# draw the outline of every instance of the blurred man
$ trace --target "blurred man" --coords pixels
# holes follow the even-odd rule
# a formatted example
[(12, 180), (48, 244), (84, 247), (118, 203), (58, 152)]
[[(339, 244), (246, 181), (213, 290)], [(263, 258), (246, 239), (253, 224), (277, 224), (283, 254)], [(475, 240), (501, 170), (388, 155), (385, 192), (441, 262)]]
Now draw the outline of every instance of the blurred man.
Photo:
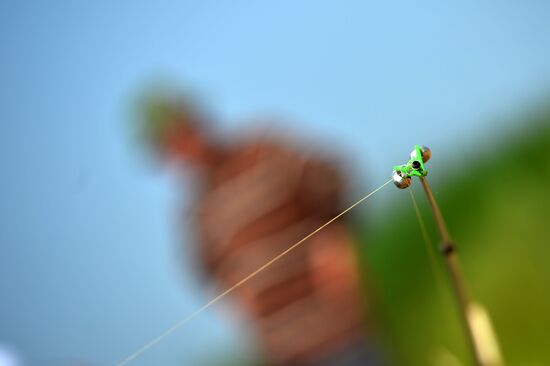
[[(195, 226), (200, 241), (198, 250), (206, 272), (223, 290), (230, 287), (330, 219), (342, 210), (343, 177), (336, 167), (319, 158), (310, 156), (287, 144), (265, 137), (248, 138), (229, 144), (219, 143), (205, 128), (210, 122), (185, 99), (156, 98), (148, 103), (147, 134), (160, 156), (193, 169), (200, 183), (196, 193)], [(342, 221), (332, 224), (232, 293), (246, 313), (253, 318), (263, 348), (264, 362), (271, 365), (312, 365), (319, 366), (374, 365), (366, 349), (359, 294), (359, 287), (350, 233)]]

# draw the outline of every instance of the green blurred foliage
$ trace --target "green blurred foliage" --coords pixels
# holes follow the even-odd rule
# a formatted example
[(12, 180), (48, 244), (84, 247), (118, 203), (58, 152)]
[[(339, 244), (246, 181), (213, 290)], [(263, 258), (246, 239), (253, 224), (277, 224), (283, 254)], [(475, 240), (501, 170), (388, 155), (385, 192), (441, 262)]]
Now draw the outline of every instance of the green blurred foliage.
[[(467, 153), (468, 159), (453, 162), (462, 168), (451, 171), (443, 171), (449, 164), (438, 166), (431, 161), (432, 169), (428, 178), (455, 241), (469, 289), (474, 299), (482, 304), (489, 312), (498, 337), (506, 365), (536, 366), (550, 364), (550, 193), (550, 112), (536, 115), (522, 121), (522, 132), (493, 141), (478, 151)], [(385, 212), (382, 224), (361, 226), (359, 230), (362, 244), (360, 248), (364, 280), (372, 287), (373, 297), (369, 311), (377, 323), (375, 328), (383, 343), (386, 356), (391, 365), (420, 366), (454, 364), (442, 362), (443, 353), (455, 355), (463, 365), (469, 365), (469, 359), (444, 265), (436, 247), (438, 240), (437, 232), (420, 182), (416, 180), (412, 187), (432, 241), (437, 261), (436, 272), (432, 269), (409, 193), (405, 190), (396, 192), (397, 198), (390, 202), (392, 209)]]

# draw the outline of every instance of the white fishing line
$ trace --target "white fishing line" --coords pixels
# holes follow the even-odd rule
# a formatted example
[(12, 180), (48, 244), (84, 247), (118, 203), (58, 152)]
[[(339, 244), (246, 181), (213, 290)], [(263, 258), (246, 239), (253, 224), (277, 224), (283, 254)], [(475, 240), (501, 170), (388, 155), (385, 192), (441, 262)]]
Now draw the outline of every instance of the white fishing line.
[(413, 191), (410, 187), (409, 190), (412, 201), (416, 214), (420, 228), (427, 253), (429, 257), (432, 274), (439, 286), (442, 286), (442, 280), (438, 274), (436, 258), (434, 253), (434, 249), (433, 244), (428, 233), (426, 226), (421, 214), (414, 195)]
[(223, 298), (227, 295), (270, 266), (275, 262), (296, 248), (308, 239), (316, 234), (358, 205), (376, 193), (392, 181), (392, 178), (344, 210), (334, 217), (300, 240), (248, 275), (234, 285), (223, 292), (202, 306), (185, 318), (176, 323), (172, 326), (117, 364), (116, 366), (123, 366), (128, 364), (142, 354), (165, 338), (170, 335), (207, 309)]

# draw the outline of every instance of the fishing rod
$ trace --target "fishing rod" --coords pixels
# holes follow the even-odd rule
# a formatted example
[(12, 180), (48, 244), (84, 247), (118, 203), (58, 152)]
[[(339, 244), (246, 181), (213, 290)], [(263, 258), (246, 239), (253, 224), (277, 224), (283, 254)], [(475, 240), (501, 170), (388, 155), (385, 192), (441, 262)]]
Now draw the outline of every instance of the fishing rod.
[(427, 181), (426, 177), (428, 173), (424, 165), (431, 157), (431, 151), (428, 147), (421, 145), (415, 145), (408, 162), (404, 164), (395, 166), (392, 175), (392, 179), (396, 187), (403, 190), (411, 186), (413, 177), (418, 177), (425, 191), (439, 234), (441, 242), (440, 247), (440, 252), (443, 257), (450, 278), (451, 286), (457, 305), (467, 344), (470, 350), (473, 365), (478, 366), (486, 366), (482, 359), (482, 351), (479, 344), (475, 338), (475, 325), (469, 316), (470, 310), (474, 303), (472, 302), (467, 290), (465, 279), (463, 275), (456, 250), (456, 246), (450, 235), (440, 209)]

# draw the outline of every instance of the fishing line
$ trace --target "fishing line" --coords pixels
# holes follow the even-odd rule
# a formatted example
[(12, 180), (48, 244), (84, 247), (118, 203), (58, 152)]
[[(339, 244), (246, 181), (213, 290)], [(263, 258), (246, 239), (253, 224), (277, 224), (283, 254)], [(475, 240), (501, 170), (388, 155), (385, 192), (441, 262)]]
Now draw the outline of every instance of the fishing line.
[(170, 335), (207, 309), (219, 301), (227, 295), (270, 266), (277, 261), (300, 245), (308, 239), (316, 234), (367, 199), (383, 188), (393, 180), (391, 179), (386, 182), (344, 210), (334, 217), (288, 248), (251, 273), (235, 284), (202, 306), (185, 318), (176, 323), (172, 326), (117, 364), (116, 366), (122, 366), (126, 365), (132, 361), (162, 340)]
[(433, 245), (427, 230), (426, 226), (422, 217), (416, 200), (412, 189), (409, 189), (410, 194), (412, 201), (416, 214), (422, 235), (425, 246), (429, 257), (431, 270), (434, 277), (440, 286), (442, 286), (442, 281), (438, 274), (437, 268), (436, 259), (434, 254)]

